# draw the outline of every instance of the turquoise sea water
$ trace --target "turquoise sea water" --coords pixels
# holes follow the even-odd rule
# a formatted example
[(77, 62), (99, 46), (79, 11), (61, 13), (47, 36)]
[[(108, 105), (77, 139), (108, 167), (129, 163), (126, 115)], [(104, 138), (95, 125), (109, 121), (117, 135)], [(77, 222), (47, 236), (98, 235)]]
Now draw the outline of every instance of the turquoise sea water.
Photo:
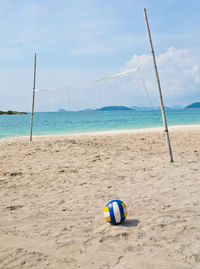
[[(156, 127), (162, 126), (162, 119), (160, 111), (140, 111), (135, 110), (131, 111), (102, 111), (80, 112), (37, 112), (34, 114), (33, 135), (49, 135), (64, 134), (77, 133), (112, 130), (134, 129)], [(0, 115), (0, 138), (11, 137), (25, 136), (29, 135), (31, 114), (29, 113), (26, 115)], [(170, 110), (166, 111), (168, 125), (183, 125), (200, 124), (200, 110)]]

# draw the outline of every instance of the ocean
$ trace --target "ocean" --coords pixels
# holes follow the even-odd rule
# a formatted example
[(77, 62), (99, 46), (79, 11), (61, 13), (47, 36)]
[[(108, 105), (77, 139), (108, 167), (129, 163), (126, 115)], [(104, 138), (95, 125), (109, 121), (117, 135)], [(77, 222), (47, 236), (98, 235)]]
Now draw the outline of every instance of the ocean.
[[(129, 111), (101, 111), (79, 112), (37, 112), (34, 114), (33, 131), (33, 135), (51, 135), (68, 134), (90, 132), (95, 132), (113, 130), (122, 130), (146, 128), (157, 127), (162, 126), (162, 119), (160, 111), (148, 110), (143, 111), (135, 110)], [(28, 136), (30, 131), (30, 124), (31, 114), (29, 113), (25, 115), (0, 115), (0, 138), (25, 136)], [(194, 109), (192, 110), (167, 110), (166, 113), (168, 125), (189, 125), (200, 124), (200, 109)]]

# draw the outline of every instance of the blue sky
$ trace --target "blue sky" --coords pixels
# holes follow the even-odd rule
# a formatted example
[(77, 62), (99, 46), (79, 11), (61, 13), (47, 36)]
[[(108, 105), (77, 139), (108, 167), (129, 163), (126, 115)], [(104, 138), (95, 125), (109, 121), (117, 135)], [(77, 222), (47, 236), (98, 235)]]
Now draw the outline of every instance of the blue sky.
[(53, 88), (100, 78), (107, 75), (114, 74), (134, 67), (145, 61), (143, 75), (151, 96), (154, 100), (154, 78), (151, 73), (152, 65), (143, 14), (143, 7), (147, 10), (162, 85), (165, 104), (169, 106), (178, 104), (183, 105), (196, 101), (200, 101), (200, 19), (200, 0), (170, 0), (166, 1), (150, 0), (128, 0), (124, 1), (114, 0), (75, 0), (71, 1), (65, 0), (34, 0), (1, 0), (0, 11), (0, 29), (1, 33), (0, 54), (0, 79), (1, 83), (0, 90), (0, 110), (12, 109), (30, 111), (33, 79), (33, 59), (35, 51), (38, 55), (37, 70), (37, 88)]

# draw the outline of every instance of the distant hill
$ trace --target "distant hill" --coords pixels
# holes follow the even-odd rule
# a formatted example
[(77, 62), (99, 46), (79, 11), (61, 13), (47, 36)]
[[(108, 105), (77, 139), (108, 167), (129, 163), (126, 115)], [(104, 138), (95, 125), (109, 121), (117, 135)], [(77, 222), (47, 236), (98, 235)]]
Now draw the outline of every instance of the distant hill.
[[(95, 110), (91, 109), (87, 108), (88, 109), (80, 110), (78, 111), (80, 112), (90, 112)], [(56, 112), (71, 112), (73, 111), (69, 111), (64, 109), (60, 109)], [(76, 110), (76, 112), (77, 112), (77, 111)]]
[(176, 105), (171, 108), (178, 110), (184, 109), (184, 107), (179, 105)]
[[(155, 110), (160, 110), (160, 106), (149, 107), (141, 106), (133, 106), (129, 107), (123, 106), (107, 106), (97, 109), (92, 109), (88, 108), (81, 110), (78, 111), (80, 112), (84, 112), (101, 111), (120, 111), (124, 110), (125, 111), (132, 110), (143, 111), (148, 110), (146, 111)], [(165, 106), (165, 110), (177, 110), (184, 109), (184, 107), (177, 105), (176, 106), (170, 107)], [(71, 112), (64, 109), (60, 109), (56, 112)]]
[(118, 111), (121, 110), (119, 111), (123, 110), (127, 111), (128, 110), (133, 110), (133, 109), (123, 106), (107, 106), (103, 107), (99, 109), (96, 110), (101, 111)]
[(193, 103), (185, 107), (185, 109), (200, 109), (200, 102), (197, 102)]
[(87, 108), (88, 109), (80, 110), (80, 112), (90, 112), (95, 110), (91, 109)]
[(64, 109), (60, 109), (56, 112), (66, 112), (68, 111)]
[(9, 110), (7, 111), (0, 111), (0, 115), (16, 115), (27, 114), (27, 112), (21, 112)]
[[(165, 110), (176, 110), (176, 108), (170, 107), (165, 106), (165, 108), (164, 106)], [(159, 109), (160, 109), (160, 108), (159, 107)]]
[[(149, 107), (141, 106), (131, 106), (132, 109), (137, 110), (145, 111), (145, 110), (149, 111), (150, 110), (160, 110), (160, 106)], [(183, 107), (176, 105), (178, 106), (169, 107), (165, 106), (165, 110), (172, 110), (183, 109)]]
[(158, 107), (152, 107), (138, 106), (131, 106), (130, 108), (134, 110), (139, 110), (143, 111), (148, 110), (146, 111), (153, 110), (157, 110), (160, 108)]

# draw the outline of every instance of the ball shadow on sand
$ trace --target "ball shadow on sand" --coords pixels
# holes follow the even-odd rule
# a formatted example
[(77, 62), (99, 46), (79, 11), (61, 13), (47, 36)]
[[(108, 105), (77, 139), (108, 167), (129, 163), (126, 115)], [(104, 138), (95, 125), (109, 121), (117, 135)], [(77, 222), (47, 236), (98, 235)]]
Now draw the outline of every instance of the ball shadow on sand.
[(125, 220), (121, 225), (121, 226), (130, 227), (137, 227), (140, 222), (139, 220), (135, 219), (127, 219), (129, 220)]

